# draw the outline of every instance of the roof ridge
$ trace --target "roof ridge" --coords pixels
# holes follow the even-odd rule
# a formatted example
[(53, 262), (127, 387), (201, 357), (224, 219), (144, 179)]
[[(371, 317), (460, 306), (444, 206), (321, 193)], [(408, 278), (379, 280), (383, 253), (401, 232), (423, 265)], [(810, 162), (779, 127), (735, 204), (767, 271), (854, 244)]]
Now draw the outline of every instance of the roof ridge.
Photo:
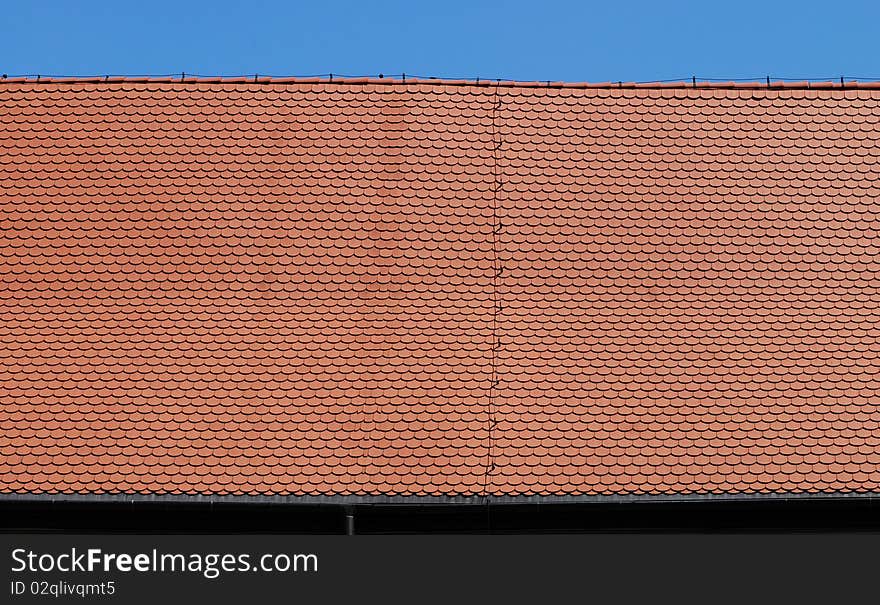
[(0, 84), (93, 84), (144, 83), (167, 84), (325, 84), (348, 85), (382, 84), (387, 85), (432, 85), (455, 86), (574, 89), (638, 89), (769, 90), (880, 90), (880, 81), (838, 80), (814, 81), (810, 80), (794, 81), (781, 80), (725, 81), (687, 80), (640, 82), (576, 82), (545, 80), (539, 81), (528, 81), (497, 79), (459, 79), (408, 77), (404, 74), (399, 77), (352, 77), (328, 75), (304, 77), (280, 77), (252, 75), (248, 76), (192, 76), (182, 73), (174, 76), (49, 76), (33, 75), (0, 77)]

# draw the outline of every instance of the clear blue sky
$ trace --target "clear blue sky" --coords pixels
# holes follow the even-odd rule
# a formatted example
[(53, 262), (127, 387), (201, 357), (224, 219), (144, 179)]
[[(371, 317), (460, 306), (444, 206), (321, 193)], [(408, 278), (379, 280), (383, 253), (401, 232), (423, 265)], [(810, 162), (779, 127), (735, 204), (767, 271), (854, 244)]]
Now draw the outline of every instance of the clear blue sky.
[(610, 0), (603, 2), (552, 0), (482, 2), (478, 0), (394, 1), (340, 1), (118, 0), (12, 0), (3, 4), (3, 34), (0, 38), (0, 71), (9, 75), (31, 73), (67, 75), (192, 73), (211, 75), (256, 74), (278, 75), (407, 73), (412, 75), (582, 81), (650, 80), (690, 77), (761, 77), (765, 75), (798, 77), (880, 76), (880, 1), (684, 1)]

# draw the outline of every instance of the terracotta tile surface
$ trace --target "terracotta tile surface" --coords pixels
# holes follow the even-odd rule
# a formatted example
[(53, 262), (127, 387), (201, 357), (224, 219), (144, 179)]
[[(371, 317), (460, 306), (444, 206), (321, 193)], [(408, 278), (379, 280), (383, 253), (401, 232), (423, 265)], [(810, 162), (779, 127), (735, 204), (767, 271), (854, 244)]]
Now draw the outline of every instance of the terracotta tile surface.
[(880, 89), (614, 88), (378, 83), (3, 82), (0, 90), (0, 493), (512, 495), (872, 492), (880, 481), (880, 162)]

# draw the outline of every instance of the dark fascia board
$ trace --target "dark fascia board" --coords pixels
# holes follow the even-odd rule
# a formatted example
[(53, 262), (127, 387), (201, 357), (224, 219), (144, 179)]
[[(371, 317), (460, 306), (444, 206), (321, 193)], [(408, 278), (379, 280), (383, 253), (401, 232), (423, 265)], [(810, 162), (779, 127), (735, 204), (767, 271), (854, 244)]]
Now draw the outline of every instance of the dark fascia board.
[(789, 492), (781, 493), (674, 494), (569, 495), (469, 496), (344, 495), (246, 495), (109, 493), (97, 494), (0, 493), (0, 502), (102, 503), (205, 504), (255, 504), (349, 506), (353, 505), (414, 506), (437, 506), (559, 504), (622, 504), (728, 502), (811, 501), (871, 500), (880, 499), (880, 492), (836, 492), (802, 493)]

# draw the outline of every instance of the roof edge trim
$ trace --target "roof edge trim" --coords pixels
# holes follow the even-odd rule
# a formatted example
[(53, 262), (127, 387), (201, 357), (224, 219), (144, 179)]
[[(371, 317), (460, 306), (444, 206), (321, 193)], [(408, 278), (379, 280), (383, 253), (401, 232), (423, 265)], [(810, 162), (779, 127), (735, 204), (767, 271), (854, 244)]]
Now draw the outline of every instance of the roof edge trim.
[(679, 494), (563, 495), (477, 496), (414, 496), (392, 495), (310, 495), (306, 496), (276, 495), (143, 494), (48, 494), (0, 493), (0, 503), (17, 502), (83, 503), (122, 502), (133, 504), (165, 503), (194, 504), (226, 504), (333, 505), (487, 505), (568, 504), (630, 504), (653, 503), (693, 503), (711, 501), (738, 502), (808, 500), (869, 500), (880, 499), (880, 492), (787, 492), (781, 493)]
[(28, 76), (0, 77), (0, 84), (28, 84), (39, 85), (62, 84), (116, 84), (135, 83), (184, 85), (189, 84), (315, 84), (342, 85), (393, 85), (466, 86), (484, 88), (498, 87), (517, 88), (596, 89), (627, 90), (638, 89), (757, 90), (880, 90), (880, 81), (808, 81), (750, 81), (746, 82), (730, 81), (725, 82), (705, 81), (607, 82), (526, 81), (491, 79), (398, 78), (352, 77), (268, 77), (262, 76), (211, 77), (182, 75), (173, 77), (107, 76), (68, 76), (54, 77)]

